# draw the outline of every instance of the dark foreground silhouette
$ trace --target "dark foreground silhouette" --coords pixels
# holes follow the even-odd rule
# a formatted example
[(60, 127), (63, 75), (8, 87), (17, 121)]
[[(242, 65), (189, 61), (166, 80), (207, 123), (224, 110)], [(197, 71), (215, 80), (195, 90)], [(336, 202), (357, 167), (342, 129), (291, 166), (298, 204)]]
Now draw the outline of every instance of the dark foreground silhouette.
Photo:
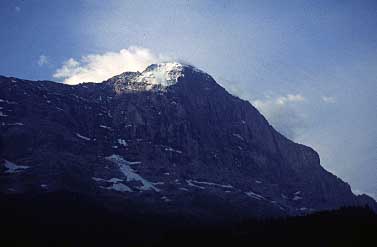
[(334, 211), (321, 212), (306, 216), (264, 220), (258, 220), (252, 219), (239, 222), (212, 224), (208, 222), (194, 223), (186, 218), (177, 216), (169, 218), (156, 215), (132, 215), (128, 214), (120, 215), (108, 211), (92, 199), (73, 193), (58, 192), (39, 195), (8, 196), (0, 195), (0, 222), (1, 226), (0, 237), (0, 246), (13, 246), (17, 245), (28, 246), (34, 245), (43, 246), (80, 246), (84, 245), (97, 246), (167, 246), (377, 246), (377, 215), (367, 207), (342, 208)]

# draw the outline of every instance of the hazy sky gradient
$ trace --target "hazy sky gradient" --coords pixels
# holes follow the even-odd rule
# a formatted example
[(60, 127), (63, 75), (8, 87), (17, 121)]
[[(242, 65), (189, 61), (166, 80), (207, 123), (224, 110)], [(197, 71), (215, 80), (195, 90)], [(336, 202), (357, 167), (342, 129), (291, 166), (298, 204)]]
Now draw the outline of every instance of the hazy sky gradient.
[(135, 46), (149, 49), (153, 56), (164, 56), (186, 61), (210, 73), (222, 85), (232, 93), (252, 102), (260, 109), (275, 127), (296, 141), (312, 146), (320, 153), (322, 165), (351, 184), (354, 191), (362, 191), (377, 197), (377, 152), (376, 148), (377, 132), (377, 1), (320, 0), (312, 1), (189, 1), (97, 1), (93, 0), (81, 1), (2, 0), (0, 4), (0, 74), (30, 79), (54, 79), (53, 75), (70, 58), (78, 60), (83, 56), (115, 52)]

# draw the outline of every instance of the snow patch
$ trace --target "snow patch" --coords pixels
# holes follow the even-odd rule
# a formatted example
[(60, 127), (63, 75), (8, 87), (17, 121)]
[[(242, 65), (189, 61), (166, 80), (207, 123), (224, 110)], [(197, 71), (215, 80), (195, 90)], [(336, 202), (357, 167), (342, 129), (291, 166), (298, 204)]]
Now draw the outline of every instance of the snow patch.
[(239, 134), (235, 133), (231, 134), (235, 137), (239, 138), (240, 140), (244, 141), (244, 138)]
[(112, 128), (104, 125), (101, 125), (98, 127), (103, 128), (108, 130), (112, 130)]
[(167, 147), (166, 146), (165, 151), (179, 153), (177, 154), (182, 154), (183, 152), (179, 150), (174, 149), (171, 147)]
[(292, 200), (297, 201), (298, 200), (302, 200), (302, 197), (295, 195), (297, 196), (294, 196)]
[(108, 180), (108, 182), (115, 183), (117, 183), (123, 181), (122, 179), (116, 178), (110, 178), (112, 179)]
[(225, 188), (233, 188), (233, 186), (231, 185), (225, 185), (209, 182), (201, 181), (191, 180), (187, 180), (185, 181), (190, 181), (191, 184), (207, 185), (220, 187)]
[(162, 200), (166, 202), (170, 202), (172, 200), (170, 199), (166, 196), (162, 196), (161, 199)]
[(125, 147), (127, 147), (128, 144), (127, 143), (124, 139), (117, 139), (117, 142), (121, 145)]
[(135, 79), (136, 82), (143, 83), (147, 84), (147, 90), (151, 90), (154, 86), (159, 85), (163, 87), (167, 87), (176, 84), (179, 78), (184, 76), (183, 73), (183, 65), (175, 62), (169, 63), (161, 63), (152, 65), (139, 75)]
[(2, 122), (2, 125), (5, 126), (24, 126), (24, 124), (19, 122), (15, 123), (6, 123)]
[(187, 184), (192, 187), (195, 187), (201, 189), (205, 189), (205, 187), (194, 184), (192, 180), (186, 180)]
[(24, 170), (29, 168), (31, 167), (27, 166), (17, 165), (9, 161), (5, 160), (4, 166), (8, 169), (4, 172), (7, 173), (16, 173), (22, 171), (20, 170)]
[(155, 187), (153, 183), (145, 179), (135, 172), (134, 168), (133, 170), (130, 165), (139, 164), (142, 162), (131, 162), (124, 159), (121, 156), (113, 154), (113, 155), (106, 157), (106, 159), (118, 165), (121, 171), (125, 176), (127, 180), (127, 182), (134, 181), (138, 181), (142, 183), (142, 186), (138, 188), (141, 190), (153, 190), (157, 192), (161, 191), (156, 187)]
[(92, 177), (93, 180), (97, 182), (105, 182), (116, 183), (124, 181), (123, 179), (115, 178), (107, 179), (109, 180), (105, 179), (96, 177)]
[(92, 177), (93, 180), (97, 182), (104, 181), (105, 181), (105, 179), (94, 177)]
[(13, 105), (18, 104), (17, 102), (13, 101), (6, 101), (7, 104), (9, 104)]
[(264, 200), (266, 199), (262, 196), (254, 192), (250, 191), (249, 192), (245, 192), (246, 195), (252, 198), (259, 200)]
[(0, 100), (1, 103), (13, 104), (17, 104), (17, 102), (7, 100), (1, 99)]
[(133, 190), (129, 187), (125, 185), (122, 183), (115, 183), (108, 187), (106, 187), (104, 188), (109, 189), (121, 192), (133, 192)]
[(82, 135), (78, 133), (76, 133), (76, 136), (84, 140), (88, 141), (92, 140), (90, 138)]
[(105, 179), (96, 177), (92, 177), (93, 180), (97, 182), (105, 182), (112, 183), (109, 187), (100, 186), (100, 188), (111, 190), (113, 190), (121, 192), (133, 192), (133, 190), (129, 187), (119, 182), (123, 182), (125, 180), (117, 178)]

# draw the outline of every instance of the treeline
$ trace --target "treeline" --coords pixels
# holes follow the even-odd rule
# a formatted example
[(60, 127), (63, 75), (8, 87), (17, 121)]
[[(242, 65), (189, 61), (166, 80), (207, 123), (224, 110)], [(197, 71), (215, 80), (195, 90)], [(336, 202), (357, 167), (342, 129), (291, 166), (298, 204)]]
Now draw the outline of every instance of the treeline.
[(60, 192), (47, 194), (40, 196), (10, 196), (0, 195), (0, 246), (29, 246), (33, 245), (46, 246), (107, 246), (114, 244), (118, 246), (276, 246), (377, 246), (377, 215), (367, 207), (349, 207), (331, 211), (321, 212), (305, 216), (265, 220), (247, 220), (242, 222), (225, 224), (186, 224), (184, 218), (170, 218), (154, 215), (146, 215), (142, 217), (133, 215), (119, 215), (108, 211), (98, 203), (89, 198), (77, 194)]

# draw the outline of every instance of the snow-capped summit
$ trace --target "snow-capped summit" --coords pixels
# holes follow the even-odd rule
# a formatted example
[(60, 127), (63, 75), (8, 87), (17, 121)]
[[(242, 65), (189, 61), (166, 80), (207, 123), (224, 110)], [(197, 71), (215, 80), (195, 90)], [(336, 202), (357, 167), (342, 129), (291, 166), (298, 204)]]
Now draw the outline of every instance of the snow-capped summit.
[(165, 91), (169, 87), (178, 83), (181, 79), (195, 75), (200, 77), (199, 81), (205, 81), (211, 78), (208, 74), (197, 68), (193, 66), (181, 63), (175, 62), (164, 62), (162, 63), (152, 64), (147, 67), (144, 71), (140, 72), (125, 72), (110, 79), (107, 81), (115, 85), (116, 91), (120, 92), (125, 91), (148, 91), (152, 90)]
[(184, 77), (183, 70), (184, 65), (176, 62), (168, 62), (164, 63), (153, 64), (149, 66), (139, 75), (134, 78), (134, 81), (141, 83), (147, 84), (147, 90), (154, 86), (159, 85), (162, 87), (167, 87), (173, 85), (178, 82), (179, 77)]

